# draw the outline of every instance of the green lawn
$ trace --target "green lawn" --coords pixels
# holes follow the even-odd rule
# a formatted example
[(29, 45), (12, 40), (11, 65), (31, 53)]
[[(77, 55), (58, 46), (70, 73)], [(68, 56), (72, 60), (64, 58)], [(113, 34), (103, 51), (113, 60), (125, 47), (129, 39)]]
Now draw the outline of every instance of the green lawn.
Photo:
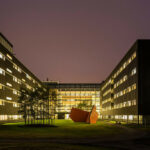
[[(55, 127), (30, 127), (32, 126), (27, 127), (23, 126), (25, 122), (11, 123), (6, 123), (0, 126), (0, 150), (5, 150), (9, 149), (14, 150), (24, 150), (28, 149), (37, 150), (43, 150), (47, 149), (56, 150), (112, 150), (120, 150), (130, 146), (133, 147), (134, 140), (141, 136), (141, 132), (143, 128), (140, 130), (134, 125), (127, 125), (125, 124), (121, 125), (117, 125), (112, 121), (99, 121), (95, 124), (77, 123), (70, 120), (55, 120)], [(144, 139), (139, 139), (136, 146), (137, 148), (139, 142), (144, 145), (142, 140), (145, 140), (145, 137), (140, 137)], [(132, 137), (132, 143), (128, 138)], [(147, 140), (149, 144), (149, 134)], [(117, 142), (112, 142), (114, 138)], [(138, 129), (140, 132), (136, 132)], [(130, 141), (127, 143), (128, 139)], [(120, 148), (119, 146), (115, 144), (119, 144)], [(123, 140), (119, 139), (123, 138)], [(121, 142), (125, 142), (124, 144)]]
[(116, 126), (104, 121), (99, 121), (95, 124), (77, 123), (74, 122), (70, 120), (55, 120), (55, 123), (54, 123), (57, 127), (43, 127), (38, 128), (32, 127), (21, 127), (19, 126), (24, 124), (24, 122), (12, 123), (7, 123), (3, 125), (0, 126), (0, 138), (4, 137), (9, 138), (78, 138), (93, 137), (97, 137), (110, 136), (115, 134), (119, 134), (123, 131), (122, 130), (117, 128)]

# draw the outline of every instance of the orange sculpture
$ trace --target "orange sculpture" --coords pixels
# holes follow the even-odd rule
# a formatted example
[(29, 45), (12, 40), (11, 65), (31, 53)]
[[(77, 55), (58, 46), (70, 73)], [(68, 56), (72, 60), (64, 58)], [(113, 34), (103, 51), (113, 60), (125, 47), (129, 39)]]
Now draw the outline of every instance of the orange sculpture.
[(75, 122), (84, 122), (92, 124), (96, 123), (98, 119), (98, 113), (96, 111), (96, 106), (93, 106), (91, 112), (88, 112), (77, 108), (73, 108), (71, 109), (70, 118)]

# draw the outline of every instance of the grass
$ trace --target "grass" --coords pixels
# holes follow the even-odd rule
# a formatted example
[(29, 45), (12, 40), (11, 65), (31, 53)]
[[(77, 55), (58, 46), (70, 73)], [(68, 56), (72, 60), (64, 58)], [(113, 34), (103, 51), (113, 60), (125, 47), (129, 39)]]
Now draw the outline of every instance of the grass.
[(91, 148), (91, 146), (81, 145), (65, 144), (48, 143), (33, 143), (29, 145), (25, 143), (20, 143), (22, 144), (18, 143), (17, 144), (15, 143), (8, 143), (6, 147), (6, 144), (0, 144), (0, 149), (5, 150), (11, 149), (12, 150), (28, 150), (32, 149), (33, 150), (42, 150), (40, 149), (44, 150), (42, 149), (46, 150), (44, 149), (49, 150), (92, 150), (90, 149), (95, 150), (116, 150), (116, 149), (101, 147), (92, 146)]
[[(70, 120), (55, 120), (54, 124), (58, 127), (37, 127), (27, 126), (29, 127), (24, 126), (24, 122), (10, 123), (6, 123), (2, 125), (0, 125), (0, 149), (7, 150), (7, 149), (18, 150), (30, 149), (35, 150), (47, 149), (58, 150), (78, 150), (76, 149), (85, 150), (117, 150), (121, 148), (115, 147), (116, 142), (112, 143), (111, 139), (117, 137), (119, 141), (120, 137), (124, 137), (126, 141), (130, 135), (130, 130), (127, 130), (128, 127), (137, 129), (137, 125), (131, 124), (133, 125), (128, 125), (124, 124), (120, 125), (116, 125), (116, 122), (112, 121), (99, 121), (95, 124), (77, 123), (74, 122)], [(136, 132), (135, 137), (137, 137), (137, 133)], [(120, 144), (122, 147), (122, 140)], [(104, 138), (105, 142), (102, 142)], [(132, 141), (129, 145), (135, 141)], [(125, 147), (127, 143), (125, 142)], [(141, 143), (141, 138), (140, 141)]]
[(55, 122), (54, 124), (58, 127), (46, 127), (42, 128), (42, 127), (37, 128), (31, 127), (20, 127), (20, 125), (24, 125), (24, 122), (12, 123), (7, 123), (3, 125), (0, 126), (0, 138), (80, 138), (97, 137), (110, 136), (115, 134), (119, 134), (123, 131), (120, 129), (119, 129), (114, 125), (108, 123), (104, 121), (99, 121), (95, 124), (77, 123), (74, 122), (70, 120), (55, 120)]

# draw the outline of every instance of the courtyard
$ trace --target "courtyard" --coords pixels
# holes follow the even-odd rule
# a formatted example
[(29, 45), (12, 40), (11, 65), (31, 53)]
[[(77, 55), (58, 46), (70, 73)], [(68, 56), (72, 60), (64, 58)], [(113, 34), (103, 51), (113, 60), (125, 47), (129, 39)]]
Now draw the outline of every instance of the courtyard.
[(0, 125), (0, 149), (13, 149), (11, 150), (19, 149), (17, 150), (24, 149), (40, 149), (69, 150), (77, 150), (75, 149), (86, 150), (90, 149), (95, 150), (99, 150), (134, 149), (150, 149), (150, 143), (149, 145), (150, 135), (150, 127), (145, 128), (144, 126), (131, 125), (123, 124), (117, 124), (112, 121), (99, 121), (95, 124), (77, 123), (72, 122), (74, 121), (68, 120), (55, 120), (54, 127), (38, 127), (24, 126), (24, 122), (10, 123), (5, 123)]

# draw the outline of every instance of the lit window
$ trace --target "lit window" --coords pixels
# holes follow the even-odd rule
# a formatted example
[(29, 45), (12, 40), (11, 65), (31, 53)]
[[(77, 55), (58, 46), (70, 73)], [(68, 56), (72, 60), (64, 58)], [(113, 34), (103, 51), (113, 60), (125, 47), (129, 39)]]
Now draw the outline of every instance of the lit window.
[(129, 120), (133, 120), (133, 115), (129, 115)]
[(124, 95), (123, 94), (122, 90), (120, 93), (120, 96)]
[(6, 70), (10, 73), (12, 73), (12, 71), (11, 70), (7, 68)]
[(127, 64), (126, 61), (123, 65), (123, 68), (126, 68)]
[(9, 54), (5, 55), (11, 60), (12, 60), (12, 58)]
[(22, 72), (21, 68), (18, 67), (18, 72), (22, 73), (20, 72)]
[(134, 52), (132, 56), (132, 61), (136, 56), (136, 52)]
[(7, 120), (7, 115), (0, 115), (0, 120)]
[(136, 68), (135, 68), (131, 71), (131, 75), (137, 74), (136, 73)]
[(127, 76), (126, 74), (123, 78), (124, 82), (125, 81), (127, 80)]
[(0, 69), (0, 74), (5, 75), (5, 69), (4, 71), (1, 67)]
[(18, 82), (17, 77), (13, 76), (13, 81)]
[(131, 87), (128, 87), (128, 92), (132, 91), (131, 90)]
[(13, 64), (13, 69), (14, 67), (17, 71), (18, 68), (19, 67), (15, 64)]
[(3, 89), (3, 87), (0, 83), (0, 89)]
[(31, 79), (31, 78), (27, 73), (26, 76), (30, 81)]
[(135, 90), (136, 88), (136, 84), (133, 84), (132, 86), (132, 90)]
[(5, 56), (1, 53), (0, 54), (0, 59), (1, 59), (5, 60)]
[(22, 72), (21, 68), (19, 68), (14, 62), (13, 67), (14, 68), (19, 72), (21, 73)]
[(1, 100), (0, 101), (0, 105), (5, 105), (5, 102)]
[(131, 62), (131, 58), (128, 59), (128, 64), (132, 63)]
[(127, 115), (123, 115), (123, 119), (127, 119)]
[(136, 100), (132, 100), (132, 105), (136, 105)]
[(33, 78), (33, 83), (35, 83), (35, 80)]
[(128, 106), (131, 106), (131, 101), (128, 101)]
[(12, 84), (11, 84), (7, 82), (6, 85), (10, 86), (11, 88), (12, 86)]
[(21, 84), (21, 80), (18, 79), (18, 84)]
[(7, 100), (12, 100), (12, 98), (10, 97), (6, 97)]
[(120, 70), (120, 72), (124, 69), (121, 67)]
[(32, 87), (30, 85), (26, 84), (26, 87), (31, 90)]
[(26, 82), (25, 79), (22, 79), (23, 82)]
[(41, 87), (41, 86), (38, 82), (38, 86)]
[(13, 89), (13, 94), (17, 95), (17, 90)]
[(19, 104), (17, 103), (13, 103), (13, 107), (19, 107)]

